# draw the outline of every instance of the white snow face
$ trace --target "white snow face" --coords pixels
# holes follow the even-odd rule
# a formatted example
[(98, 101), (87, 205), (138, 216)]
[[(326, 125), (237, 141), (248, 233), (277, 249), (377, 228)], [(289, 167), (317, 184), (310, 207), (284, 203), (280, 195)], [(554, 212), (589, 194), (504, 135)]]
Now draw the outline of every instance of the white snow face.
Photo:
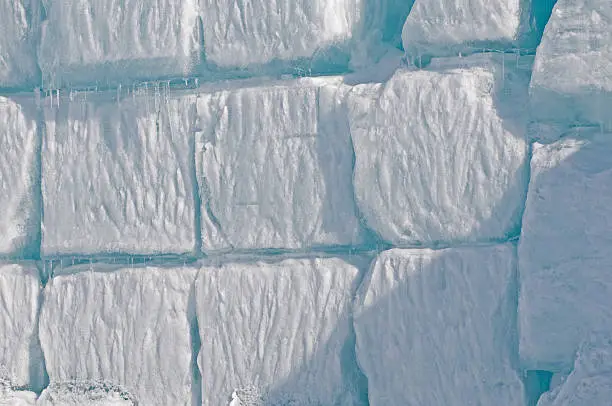
[(342, 377), (342, 351), (349, 334), (349, 310), (358, 275), (357, 269), (341, 259), (287, 260), (277, 263), (227, 264), (217, 268), (203, 267), (197, 282), (197, 311), (202, 347), (198, 358), (202, 377), (203, 405), (225, 405), (232, 399), (232, 404), (317, 405), (351, 404), (350, 391)]
[(535, 119), (561, 122), (571, 124), (603, 124), (608, 128), (612, 128), (612, 123), (608, 108), (612, 102), (612, 2), (605, 0), (558, 0), (546, 28), (536, 56), (531, 84), (532, 110)]
[(612, 373), (609, 368), (612, 363), (612, 341), (609, 335), (596, 334), (582, 344), (578, 352), (573, 371), (561, 385), (546, 393), (539, 399), (538, 406), (563, 406), (608, 405), (612, 396)]
[(0, 0), (0, 87), (15, 87), (24, 85), (33, 80), (37, 72), (34, 41), (39, 29), (39, 2), (31, 0)]
[[(55, 276), (45, 287), (45, 298), (40, 317), (40, 339), (51, 384), (62, 386), (63, 382), (95, 381), (124, 387), (143, 405), (192, 405), (192, 354), (190, 334), (193, 310), (189, 302), (197, 270), (185, 267), (172, 269), (148, 267), (128, 269), (114, 268), (109, 265), (93, 265), (93, 270), (82, 265), (68, 270), (77, 273)], [(68, 395), (59, 397), (60, 402), (50, 404), (72, 404)], [(124, 399), (115, 399), (119, 404), (127, 404)], [(108, 405), (109, 398), (104, 401), (99, 405)], [(67, 399), (67, 403), (61, 403), (61, 399)]]
[(612, 261), (612, 237), (609, 231), (612, 226), (610, 211), (612, 204), (612, 163), (609, 158), (612, 153), (612, 141), (609, 134), (581, 134), (580, 138), (569, 137), (550, 145), (535, 144), (531, 166), (531, 178), (519, 247), (520, 292), (519, 309), (520, 353), (523, 365), (527, 369), (542, 369), (554, 371), (571, 368), (574, 355), (579, 345), (591, 331), (606, 329), (612, 332), (612, 308), (608, 305), (612, 296), (612, 276), (609, 271)]
[(204, 250), (279, 248), (306, 248), (317, 245), (349, 245), (359, 242), (360, 228), (356, 215), (351, 181), (353, 157), (348, 127), (341, 109), (340, 94), (343, 90), (337, 86), (318, 81), (299, 80), (275, 85), (239, 89), (200, 95), (198, 102), (198, 149), (197, 158), (198, 180), (202, 202), (202, 242)]
[(3, 343), (0, 347), (0, 406), (3, 398), (19, 397), (18, 394), (8, 392), (11, 387), (23, 387), (31, 385), (30, 376), (31, 366), (42, 362), (40, 355), (40, 350), (36, 343), (36, 318), (37, 314), (40, 288), (40, 283), (37, 269), (33, 263), (13, 264), (0, 264), (0, 343)]
[(57, 88), (77, 84), (108, 83), (125, 83), (135, 79), (151, 79), (166, 76), (182, 76), (189, 72), (199, 57), (198, 30), (198, 0), (160, 0), (152, 2), (140, 0), (88, 0), (82, 1), (42, 0), (48, 18), (43, 24), (41, 40), (38, 53), (45, 88)]
[(200, 0), (203, 28), (206, 60), (222, 67), (245, 67), (250, 64), (263, 64), (278, 60), (289, 60), (313, 56), (318, 51), (335, 44), (341, 44), (351, 39), (354, 32), (359, 26), (364, 0), (297, 0), (288, 2), (284, 0), (254, 0), (250, 1), (214, 0)]
[(35, 197), (34, 186), (36, 179), (36, 160), (39, 152), (35, 107), (33, 102), (24, 98), (9, 98), (0, 96), (0, 143), (1, 147), (0, 172), (0, 225), (0, 255), (22, 255), (29, 244), (38, 235), (40, 217), (38, 213), (39, 204)]
[(190, 97), (171, 98), (163, 96), (135, 96), (119, 102), (112, 100), (98, 100), (66, 102), (59, 107), (45, 107), (46, 132), (43, 143), (42, 184), (44, 207), (42, 250), (45, 255), (79, 254), (84, 255), (111, 252), (135, 254), (193, 252), (195, 245), (193, 150), (191, 128), (193, 121), (194, 99)]
[[(355, 149), (354, 187), (357, 204), (369, 226), (390, 242), (398, 245), (436, 242), (475, 241), (507, 238), (518, 227), (528, 177), (526, 161), (525, 122), (522, 108), (525, 104), (526, 83), (507, 66), (501, 66), (486, 58), (449, 59), (461, 67), (441, 67), (418, 71), (398, 70), (386, 84), (357, 85), (348, 97), (350, 129)], [(470, 66), (468, 61), (474, 61), (477, 65)]]
[(416, 0), (407, 18), (402, 32), (403, 46), (408, 54), (416, 55), (443, 56), (455, 54), (462, 51), (467, 52), (487, 47), (505, 45), (510, 47), (518, 38), (520, 31), (523, 10), (521, 6), (529, 3), (522, 0)]
[(0, 406), (32, 406), (37, 405), (37, 400), (35, 392), (23, 391), (16, 391), (6, 388), (0, 388)]
[(514, 248), (511, 244), (489, 247), (448, 249), (438, 251), (395, 249), (381, 253), (371, 267), (360, 290), (355, 309), (356, 350), (359, 363), (368, 380), (369, 401), (371, 406), (394, 405), (523, 405), (523, 386), (513, 367), (516, 307), (514, 294), (516, 265)]

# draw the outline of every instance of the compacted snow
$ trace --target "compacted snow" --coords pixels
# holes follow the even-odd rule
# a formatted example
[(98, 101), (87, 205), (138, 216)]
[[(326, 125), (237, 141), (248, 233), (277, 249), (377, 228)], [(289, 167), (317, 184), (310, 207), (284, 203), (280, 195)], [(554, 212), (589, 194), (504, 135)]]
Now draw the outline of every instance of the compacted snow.
[(530, 2), (522, 0), (416, 0), (404, 25), (402, 35), (404, 49), (411, 55), (445, 56), (463, 52), (475, 51), (479, 48), (489, 48), (493, 46), (511, 46), (519, 37), (522, 21), (529, 10), (525, 10)]
[[(296, 260), (290, 259), (274, 263), (258, 262), (249, 264), (231, 263), (218, 267), (203, 267), (199, 276), (196, 289), (198, 322), (202, 344), (198, 361), (202, 377), (203, 405), (221, 405), (234, 395), (235, 404), (256, 405), (352, 405), (349, 383), (343, 380), (343, 357), (350, 330), (350, 303), (358, 281), (358, 269), (339, 259)], [(246, 403), (245, 394), (252, 398), (261, 398), (260, 402)]]
[(39, 204), (34, 189), (37, 175), (36, 170), (39, 148), (35, 104), (31, 98), (19, 97), (13, 97), (9, 98), (0, 96), (0, 142), (1, 148), (0, 171), (0, 247), (0, 254), (5, 255), (15, 254), (22, 255), (38, 232), (39, 212)]
[(0, 0), (0, 88), (7, 87), (16, 87), (23, 86), (34, 81), (37, 73), (35, 43), (40, 25), (40, 18), (39, 14), (40, 6), (39, 0)]
[(600, 134), (598, 130), (572, 132), (558, 142), (548, 145), (535, 144), (531, 166), (531, 180), (519, 248), (520, 290), (519, 312), (520, 352), (524, 366), (529, 369), (546, 369), (556, 371), (572, 367), (574, 355), (580, 343), (590, 332), (602, 329), (612, 330), (612, 309), (609, 305), (612, 294), (612, 276), (609, 271), (612, 260), (612, 237), (609, 231), (612, 226), (610, 211), (612, 204), (612, 139), (610, 134)]
[(190, 299), (197, 270), (189, 267), (167, 268), (145, 267), (124, 268), (95, 264), (66, 269), (67, 273), (54, 277), (46, 286), (40, 320), (40, 338), (50, 382), (58, 385), (72, 381), (94, 381), (124, 387), (142, 405), (192, 405), (192, 359), (191, 336), (193, 311)]
[(163, 94), (155, 96), (149, 95), (130, 97), (123, 100), (83, 100), (84, 95), (75, 96), (75, 101), (45, 107), (45, 133), (42, 157), (42, 193), (44, 201), (44, 217), (42, 227), (42, 250), (45, 255), (60, 255), (73, 254), (88, 255), (107, 252), (137, 254), (193, 252), (195, 244), (193, 153), (192, 128), (194, 108), (194, 97), (167, 97)]
[(182, 76), (190, 72), (199, 59), (198, 20), (199, 9), (197, 0), (158, 0), (150, 3), (139, 0), (87, 0), (83, 1), (41, 0), (47, 12), (38, 49), (38, 59), (43, 76), (43, 85), (47, 88), (66, 87), (70, 85), (120, 83), (128, 84), (135, 79), (154, 79), (165, 76)]
[(41, 285), (36, 265), (32, 262), (20, 264), (12, 264), (4, 263), (0, 264), (0, 344), (0, 406), (4, 398), (15, 396), (19, 397), (19, 394), (13, 394), (8, 390), (13, 387), (25, 387), (35, 383), (30, 382), (30, 372), (39, 365), (42, 359), (36, 336), (36, 325)]
[(202, 244), (205, 251), (223, 249), (304, 248), (320, 245), (351, 245), (359, 242), (359, 223), (356, 216), (351, 182), (353, 157), (349, 131), (342, 113), (340, 94), (344, 92), (337, 84), (337, 79), (315, 81), (305, 79), (272, 85), (251, 87), (199, 95), (197, 104), (198, 116), (197, 128), (198, 136), (197, 168), (202, 204)]
[(521, 109), (521, 96), (526, 88), (525, 82), (500, 60), (484, 58), (455, 58), (429, 70), (399, 70), (384, 84), (358, 85), (348, 96), (349, 121), (356, 157), (354, 184), (356, 201), (368, 225), (389, 242), (400, 245), (421, 243), (501, 239), (514, 233), (519, 223), (528, 175), (526, 168), (527, 150), (524, 113)]
[(609, 107), (612, 102), (612, 2), (605, 0), (558, 0), (546, 28), (536, 56), (531, 85), (532, 105), (532, 112), (535, 119), (572, 124), (603, 124), (608, 128), (612, 128), (612, 121), (609, 112)]
[(355, 305), (356, 350), (359, 364), (367, 377), (370, 405), (481, 405), (518, 406), (524, 404), (523, 387), (515, 365), (516, 282), (515, 246), (509, 244), (490, 247), (445, 249), (437, 251), (395, 249), (381, 253), (375, 260), (366, 276)]

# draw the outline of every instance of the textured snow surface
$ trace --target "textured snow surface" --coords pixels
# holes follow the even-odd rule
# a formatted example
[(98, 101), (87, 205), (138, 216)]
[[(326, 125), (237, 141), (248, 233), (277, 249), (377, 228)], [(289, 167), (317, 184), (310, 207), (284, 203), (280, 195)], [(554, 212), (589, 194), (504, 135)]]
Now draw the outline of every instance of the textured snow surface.
[(191, 128), (194, 109), (194, 99), (190, 96), (173, 98), (163, 96), (137, 96), (123, 100), (78, 100), (60, 103), (60, 107), (45, 107), (46, 132), (43, 145), (42, 184), (44, 207), (42, 250), (45, 255), (72, 254), (88, 255), (103, 252), (120, 252), (133, 254), (193, 252), (195, 244), (193, 153)]
[(372, 265), (360, 290), (355, 309), (355, 323), (358, 362), (367, 377), (370, 405), (523, 405), (523, 386), (514, 368), (515, 318), (516, 314), (515, 247), (509, 244), (490, 247), (447, 249), (438, 251), (393, 249), (380, 254)]
[(340, 259), (295, 260), (290, 259), (275, 263), (258, 262), (250, 264), (230, 263), (217, 268), (203, 267), (196, 286), (198, 321), (202, 345), (198, 360), (202, 377), (203, 405), (226, 405), (233, 393), (238, 399), (231, 405), (239, 404), (241, 394), (259, 392), (267, 405), (329, 405), (342, 404), (351, 405), (350, 392), (343, 380), (343, 351), (350, 331), (349, 314), (351, 299), (357, 284), (358, 270)]
[(348, 127), (342, 113), (340, 93), (344, 91), (330, 80), (319, 81), (300, 80), (200, 95), (198, 99), (198, 162), (197, 166), (202, 204), (202, 237), (204, 250), (236, 248), (306, 248), (315, 245), (347, 245), (359, 242), (359, 223), (356, 216), (351, 182), (353, 157)]
[(35, 40), (39, 26), (39, 2), (34, 0), (0, 0), (0, 88), (21, 86), (33, 80), (37, 72), (35, 57)]
[(609, 335), (596, 334), (581, 345), (572, 371), (562, 384), (542, 396), (538, 402), (538, 406), (601, 406), (609, 405), (612, 398), (612, 340)]
[(190, 268), (114, 268), (110, 265), (92, 265), (93, 270), (88, 266), (72, 267), (73, 274), (60, 275), (50, 280), (45, 289), (44, 302), (40, 318), (40, 338), (51, 385), (73, 380), (104, 382), (126, 388), (143, 405), (192, 405), (192, 354), (190, 334), (192, 313), (190, 297), (197, 270)]
[(202, 16), (206, 61), (225, 67), (245, 67), (250, 64), (264, 64), (278, 60), (288, 60), (311, 57), (318, 51), (334, 45), (341, 45), (352, 38), (354, 32), (359, 28), (364, 0), (257, 0), (247, 1), (219, 0), (200, 0)]
[(612, 2), (605, 0), (559, 0), (556, 4), (537, 52), (531, 85), (533, 113), (535, 119), (571, 123), (605, 124), (609, 128), (612, 124), (608, 108), (612, 102)]
[(6, 388), (0, 387), (0, 406), (33, 406), (37, 404), (36, 399), (36, 395), (34, 392), (24, 391), (16, 391)]
[(609, 271), (612, 261), (612, 237), (609, 231), (612, 226), (612, 162), (609, 158), (612, 153), (612, 139), (609, 134), (600, 134), (596, 132), (572, 134), (556, 143), (548, 145), (535, 144), (531, 166), (531, 179), (519, 248), (520, 292), (519, 309), (520, 353), (524, 368), (556, 371), (571, 367), (574, 355), (579, 345), (591, 331), (603, 329), (612, 330), (612, 276)]
[(8, 98), (0, 96), (0, 208), (0, 255), (14, 254), (22, 255), (30, 242), (38, 233), (40, 219), (38, 214), (39, 204), (35, 196), (34, 188), (39, 148), (37, 138), (36, 110), (32, 99), (20, 98)]
[(38, 52), (45, 87), (53, 88), (82, 83), (128, 82), (134, 79), (150, 79), (168, 75), (181, 76), (189, 72), (199, 57), (198, 32), (198, 0), (159, 0), (152, 2), (140, 0), (86, 0), (82, 1), (42, 0), (46, 13), (46, 20), (43, 24), (41, 41)]
[(385, 239), (394, 244), (410, 244), (443, 241), (473, 241), (504, 238), (513, 233), (519, 223), (527, 180), (526, 162), (525, 121), (521, 108), (525, 103), (526, 83), (508, 67), (487, 58), (464, 58), (445, 61), (447, 65), (419, 71), (399, 69), (387, 83), (356, 86), (348, 97), (349, 122), (356, 155), (354, 184), (357, 203), (368, 224)]
[(81, 381), (83, 382), (67, 382), (56, 384), (52, 384), (44, 390), (37, 402), (37, 406), (79, 406), (83, 405), (94, 406), (130, 406), (138, 404), (128, 392), (119, 387), (93, 382)]
[(30, 385), (30, 372), (34, 366), (41, 362), (40, 353), (36, 338), (36, 319), (38, 308), (40, 285), (38, 271), (34, 263), (12, 264), (2, 263), (0, 267), (0, 344), (0, 394), (0, 398), (11, 395), (7, 390), (11, 387), (24, 387)]
[(441, 56), (453, 54), (463, 51), (475, 50), (479, 47), (490, 47), (491, 43), (508, 46), (518, 39), (520, 26), (524, 11), (521, 6), (528, 4), (522, 0), (416, 0), (404, 25), (402, 35), (404, 49), (410, 54), (417, 55), (423, 54)]

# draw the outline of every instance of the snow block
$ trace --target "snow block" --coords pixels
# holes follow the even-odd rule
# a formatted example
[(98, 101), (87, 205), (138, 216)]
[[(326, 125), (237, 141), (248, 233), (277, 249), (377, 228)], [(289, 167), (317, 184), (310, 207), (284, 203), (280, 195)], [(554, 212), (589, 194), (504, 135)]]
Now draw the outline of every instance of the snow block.
[(0, 208), (0, 255), (31, 256), (32, 244), (38, 239), (40, 227), (39, 203), (35, 191), (38, 155), (40, 151), (36, 118), (36, 108), (31, 100), (17, 97), (9, 98), (0, 96), (0, 143), (2, 147), (0, 151)]
[(563, 383), (541, 397), (537, 406), (582, 406), (586, 405), (601, 406), (608, 405), (612, 396), (612, 372), (609, 368), (612, 364), (612, 341), (609, 336), (602, 336), (596, 334), (580, 346), (573, 370)]
[(514, 361), (516, 330), (516, 263), (514, 246), (508, 244), (489, 247), (448, 249), (436, 251), (395, 249), (384, 252), (377, 257), (366, 276), (356, 300), (354, 322), (357, 338), (356, 350), (359, 364), (367, 377), (370, 405), (524, 405), (522, 382), (514, 369)]
[(48, 89), (95, 83), (106, 84), (126, 83), (138, 79), (151, 79), (171, 76), (181, 77), (192, 71), (200, 56), (198, 33), (199, 12), (197, 0), (163, 0), (152, 2), (140, 0), (87, 0), (83, 1), (43, 0), (47, 18), (42, 27), (42, 36), (38, 52), (40, 66), (43, 76), (43, 86)]
[(36, 80), (37, 72), (35, 40), (39, 32), (40, 25), (39, 2), (34, 0), (0, 0), (0, 88), (6, 87), (10, 88), (21, 87), (29, 84), (33, 85)]
[(360, 27), (361, 9), (365, 0), (299, 0), (288, 2), (281, 0), (255, 0), (247, 2), (237, 2), (230, 0), (200, 0), (206, 60), (221, 67), (246, 67), (250, 65), (261, 65), (276, 61), (285, 61), (303, 58), (309, 58), (319, 51), (335, 45), (341, 45), (352, 39), (354, 31)]
[(612, 276), (609, 271), (612, 261), (612, 237), (609, 231), (612, 226), (610, 211), (612, 203), (612, 163), (609, 158), (612, 153), (612, 140), (609, 134), (599, 134), (594, 130), (590, 135), (583, 131), (578, 138), (571, 134), (556, 143), (548, 145), (535, 144), (531, 164), (531, 177), (519, 247), (520, 292), (519, 309), (520, 351), (523, 368), (556, 371), (570, 368), (579, 345), (591, 332), (605, 328), (612, 323)]
[(195, 246), (195, 220), (192, 129), (195, 98), (189, 96), (179, 97), (145, 95), (118, 101), (104, 99), (103, 94), (99, 100), (78, 100), (63, 103), (58, 107), (45, 107), (46, 132), (43, 143), (42, 190), (44, 202), (44, 216), (42, 228), (42, 250), (45, 255), (90, 255), (114, 252), (133, 254), (191, 253)]
[(35, 392), (23, 391), (15, 391), (8, 388), (0, 388), (0, 406), (34, 406), (37, 404), (36, 399), (37, 401)]
[(570, 125), (594, 124), (612, 128), (612, 120), (608, 108), (612, 103), (612, 76), (610, 68), (612, 64), (612, 3), (606, 0), (559, 0), (556, 4), (537, 52), (534, 65), (530, 91), (531, 95), (532, 113), (535, 120), (566, 123)]
[(30, 382), (30, 374), (36, 365), (42, 364), (42, 358), (36, 336), (36, 326), (40, 288), (40, 282), (37, 268), (34, 263), (10, 264), (0, 264), (0, 406), (5, 398), (22, 397), (9, 389), (17, 387), (27, 387), (36, 383)]
[[(121, 385), (143, 405), (192, 405), (192, 369), (191, 326), (194, 315), (190, 299), (197, 270), (192, 268), (158, 268), (154, 267), (124, 268), (95, 264), (91, 266), (76, 266), (51, 279), (45, 288), (45, 298), (40, 317), (39, 333), (51, 387), (65, 388), (64, 382), (94, 381), (104, 383), (106, 388)], [(120, 402), (108, 403), (109, 392), (102, 387), (98, 392), (108, 395), (101, 404), (129, 404), (130, 397), (123, 399), (120, 392), (113, 400)], [(59, 404), (70, 404), (70, 391), (54, 390), (55, 394), (60, 393)]]
[(383, 238), (396, 245), (410, 245), (427, 243), (505, 239), (517, 232), (528, 178), (525, 111), (527, 83), (521, 72), (515, 72), (500, 59), (475, 56), (470, 58), (439, 60), (428, 70), (399, 70), (384, 84), (357, 85), (348, 97), (349, 122), (356, 156), (354, 175), (355, 194), (358, 206), (368, 225)]
[(454, 0), (433, 1), (429, 0), (416, 0), (404, 25), (402, 33), (403, 45), (408, 55), (446, 56), (455, 55), (461, 52), (468, 53), (485, 48), (499, 49), (512, 47), (518, 40), (521, 33), (523, 21), (529, 16), (528, 1), (522, 0)]
[(204, 251), (232, 249), (294, 248), (307, 248), (318, 245), (349, 245), (360, 241), (360, 228), (356, 215), (351, 181), (353, 157), (348, 126), (341, 109), (342, 88), (325, 79), (291, 81), (268, 86), (252, 87), (199, 95), (198, 104), (198, 140), (197, 165), (202, 207), (202, 242)]
[(227, 264), (220, 267), (203, 267), (196, 283), (196, 294), (198, 322), (202, 344), (198, 361), (202, 377), (203, 405), (221, 405), (233, 400), (231, 404), (318, 405), (354, 404), (347, 383), (343, 381), (343, 349), (347, 342), (350, 330), (349, 313), (351, 300), (358, 281), (358, 270), (340, 259), (325, 259), (303, 260), (288, 259), (277, 263)]

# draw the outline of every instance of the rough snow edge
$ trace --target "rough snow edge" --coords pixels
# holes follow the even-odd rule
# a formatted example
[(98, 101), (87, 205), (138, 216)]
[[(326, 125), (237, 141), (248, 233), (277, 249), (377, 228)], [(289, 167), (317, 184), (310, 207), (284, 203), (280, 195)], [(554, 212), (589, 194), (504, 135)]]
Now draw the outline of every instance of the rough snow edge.
[(135, 396), (130, 393), (127, 389), (121, 386), (110, 382), (87, 380), (76, 380), (72, 381), (57, 383), (52, 383), (44, 390), (39, 399), (38, 403), (47, 404), (68, 404), (81, 405), (90, 404), (94, 402), (101, 402), (108, 401), (119, 404), (138, 406), (139, 404)]

